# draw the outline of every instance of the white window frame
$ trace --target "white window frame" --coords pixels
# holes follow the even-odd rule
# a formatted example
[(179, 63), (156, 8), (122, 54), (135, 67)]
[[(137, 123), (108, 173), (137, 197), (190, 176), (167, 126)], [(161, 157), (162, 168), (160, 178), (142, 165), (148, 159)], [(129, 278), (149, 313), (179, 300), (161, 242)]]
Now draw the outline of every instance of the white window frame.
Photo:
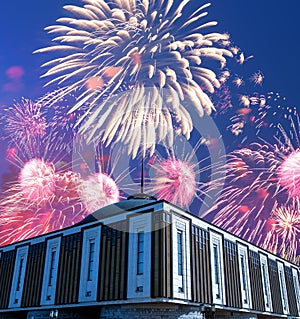
[[(101, 225), (93, 228), (83, 230), (83, 237), (82, 253), (81, 264), (80, 281), (79, 292), (79, 302), (97, 301), (97, 293), (99, 270), (100, 248), (101, 229)], [(90, 250), (90, 244), (94, 242), (94, 252), (93, 273), (93, 277), (89, 281)]]
[[(242, 299), (242, 307), (248, 309), (252, 308), (251, 307), (252, 302), (251, 295), (251, 286), (250, 281), (249, 268), (248, 251), (246, 246), (241, 246), (243, 245), (238, 244), (238, 258), (239, 262), (240, 278), (240, 283)], [(243, 257), (244, 263), (244, 269), (242, 264), (241, 257)], [(245, 277), (243, 279), (243, 268), (244, 270), (244, 275)]]
[[(128, 265), (128, 277), (127, 298), (145, 298), (151, 296), (150, 285), (151, 287), (151, 239), (152, 217), (152, 213), (144, 213), (131, 217), (129, 220), (129, 242)], [(137, 274), (138, 242), (138, 233), (143, 231), (144, 235), (144, 257), (143, 274)]]
[(278, 271), (279, 282), (280, 286), (280, 290), (282, 302), (283, 310), (284, 314), (288, 314), (289, 312), (289, 305), (287, 291), (285, 277), (284, 265), (281, 262), (277, 261)]
[[(260, 254), (260, 264), (261, 268), (262, 282), (264, 298), (265, 310), (271, 312), (272, 312), (272, 301), (270, 285), (269, 277), (268, 264), (267, 260), (267, 256)], [(264, 271), (265, 268), (265, 273)]]
[[(173, 294), (174, 298), (182, 299), (187, 300), (191, 298), (191, 280), (190, 257), (190, 243), (188, 234), (190, 233), (190, 225), (188, 220), (181, 218), (177, 215), (173, 214), (172, 217), (172, 237), (173, 259)], [(178, 232), (182, 233), (181, 234), (182, 243), (182, 275), (179, 274), (178, 263)]]
[[(221, 235), (210, 231), (210, 242), (211, 264), (211, 269), (212, 273), (211, 273), (213, 301), (213, 303), (218, 304), (225, 304), (226, 297), (225, 292), (224, 275), (224, 271), (223, 248), (223, 240)], [(215, 265), (214, 246), (217, 248), (218, 258), (219, 262), (218, 267), (218, 279), (219, 283), (218, 284), (214, 283), (216, 276), (217, 276), (214, 265)]]
[[(11, 289), (9, 304), (9, 308), (21, 307), (21, 304), (23, 291), (25, 276), (27, 261), (29, 245), (25, 247), (21, 247), (17, 249), (17, 252), (15, 262), (14, 272)], [(21, 264), (21, 260), (23, 260), (22, 263), (22, 268), (20, 269)]]
[(300, 292), (299, 277), (299, 273), (296, 268), (292, 268), (293, 281), (294, 285), (295, 292), (297, 305), (298, 313), (299, 317), (300, 315)]
[[(60, 250), (61, 241), (61, 237), (57, 237), (48, 240), (47, 243), (45, 263), (41, 298), (41, 305), (53, 305), (55, 301), (56, 288), (57, 282), (58, 269)], [(51, 286), (49, 286), (49, 279), (51, 270), (52, 254), (53, 251), (55, 251), (55, 259), (52, 264), (53, 268), (53, 282)]]

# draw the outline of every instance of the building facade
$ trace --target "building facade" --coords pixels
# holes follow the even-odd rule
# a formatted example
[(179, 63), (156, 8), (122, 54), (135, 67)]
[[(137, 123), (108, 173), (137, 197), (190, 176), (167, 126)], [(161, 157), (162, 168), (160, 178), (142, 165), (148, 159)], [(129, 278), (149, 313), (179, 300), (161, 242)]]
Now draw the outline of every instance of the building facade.
[(239, 238), (165, 201), (130, 199), (100, 209), (80, 223), (65, 229), (0, 248), (0, 318), (6, 319), (19, 318), (35, 319), (40, 318), (95, 318), (99, 319), (170, 318), (266, 318), (300, 318), (300, 281), (299, 267)]

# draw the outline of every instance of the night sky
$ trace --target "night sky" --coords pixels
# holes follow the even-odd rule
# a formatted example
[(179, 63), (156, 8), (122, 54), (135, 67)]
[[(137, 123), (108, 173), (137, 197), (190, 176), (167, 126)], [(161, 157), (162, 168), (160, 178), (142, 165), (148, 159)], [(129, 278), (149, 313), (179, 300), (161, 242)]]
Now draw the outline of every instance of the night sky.
[[(296, 105), (298, 101), (299, 83), (298, 79), (300, 68), (298, 32), (300, 28), (300, 22), (298, 18), (298, 0), (290, 0), (280, 5), (271, 0), (253, 0), (249, 1), (227, 0), (214, 0), (209, 10), (209, 19), (219, 21), (218, 31), (229, 33), (233, 41), (248, 55), (254, 55), (254, 59), (250, 62), (247, 67), (261, 70), (265, 76), (264, 85), (266, 89), (280, 92), (287, 97), (292, 104)], [(0, 23), (1, 27), (0, 68), (0, 86), (1, 90), (0, 99), (1, 105), (11, 103), (14, 99), (18, 99), (23, 96), (34, 99), (40, 96), (42, 88), (44, 82), (38, 78), (42, 73), (40, 66), (42, 57), (31, 53), (36, 49), (48, 45), (51, 38), (42, 28), (54, 23), (57, 18), (63, 16), (64, 12), (62, 6), (66, 4), (80, 4), (80, 0), (45, 0), (41, 1), (33, 0), (19, 1), (1, 1), (1, 16)], [(21, 66), (24, 70), (24, 75), (19, 83), (13, 87), (5, 84), (12, 82), (5, 72), (12, 66)]]
[[(290, 0), (284, 5), (275, 5), (273, 0), (255, 0), (249, 1), (227, 0), (214, 0), (208, 10), (208, 19), (218, 21), (217, 31), (229, 33), (232, 41), (248, 56), (255, 56), (244, 65), (249, 74), (260, 71), (264, 74), (264, 92), (275, 91), (286, 97), (289, 103), (294, 106), (298, 105), (300, 61), (298, 54), (299, 50), (298, 31), (300, 27), (300, 21), (297, 16), (298, 0)], [(80, 0), (45, 0), (41, 1), (33, 0), (19, 1), (3, 1), (2, 6), (0, 23), (1, 27), (0, 66), (0, 104), (1, 110), (15, 101), (19, 102), (22, 97), (35, 100), (47, 91), (44, 87), (45, 80), (39, 78), (44, 71), (40, 66), (47, 59), (47, 55), (31, 54), (35, 50), (48, 45), (52, 39), (43, 28), (55, 23), (56, 19), (66, 14), (62, 7), (66, 4), (80, 4)], [(1, 140), (1, 150), (0, 157), (2, 164), (0, 170), (0, 177), (7, 169), (7, 163), (4, 158), (6, 145)]]

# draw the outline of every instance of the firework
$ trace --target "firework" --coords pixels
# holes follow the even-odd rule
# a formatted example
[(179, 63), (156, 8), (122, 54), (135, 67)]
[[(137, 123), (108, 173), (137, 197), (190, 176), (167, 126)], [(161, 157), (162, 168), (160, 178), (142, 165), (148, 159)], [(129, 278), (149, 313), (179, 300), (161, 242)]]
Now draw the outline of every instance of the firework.
[(47, 128), (47, 122), (44, 111), (41, 104), (33, 102), (32, 100), (23, 98), (20, 103), (16, 102), (12, 107), (5, 109), (3, 118), (2, 120), (5, 124), (4, 129), (6, 134), (13, 137), (16, 142), (23, 145), (29, 141), (45, 135)]
[(262, 85), (264, 78), (264, 76), (261, 71), (257, 71), (259, 72), (255, 72), (251, 77), (250, 80), (254, 82), (255, 85)]
[(290, 195), (294, 197), (296, 196), (300, 196), (300, 151), (298, 148), (296, 151), (292, 151), (291, 154), (286, 157), (283, 161), (280, 167), (278, 172), (280, 185), (281, 184), (283, 187), (287, 188)]
[[(108, 171), (117, 163), (110, 163), (109, 155), (101, 154), (97, 151), (91, 152), (90, 148), (86, 149), (81, 141), (75, 140), (81, 144), (73, 146), (82, 148), (80, 156), (76, 158), (66, 150), (61, 150), (61, 146), (53, 141), (53, 136), (45, 136), (38, 140), (41, 144), (36, 144), (34, 150), (29, 149), (9, 148), (7, 153), (16, 176), (7, 185), (0, 202), (0, 227), (1, 245), (7, 244), (67, 227), (79, 222), (92, 212), (104, 206), (120, 200), (119, 190), (115, 181), (109, 176)], [(102, 173), (92, 173), (100, 169)], [(37, 153), (41, 157), (36, 157)]]
[[(208, 14), (205, 10), (210, 4), (201, 5), (188, 19), (185, 12), (188, 1), (181, 2), (177, 8), (172, 1), (149, 2), (145, 1), (98, 1), (87, 0), (83, 7), (69, 5), (64, 7), (73, 17), (57, 19), (58, 24), (46, 28), (49, 33), (58, 35), (53, 40), (56, 44), (35, 52), (62, 52), (61, 56), (45, 64), (49, 70), (43, 75), (53, 77), (47, 84), (57, 83), (64, 86), (53, 102), (73, 92), (78, 91), (77, 104), (69, 111), (72, 112), (85, 104), (89, 105), (88, 111), (80, 118), (81, 132), (89, 132), (89, 139), (100, 138), (108, 144), (117, 136), (123, 136), (129, 129), (130, 141), (134, 141), (129, 150), (136, 155), (139, 142), (153, 151), (155, 143), (155, 132), (162, 139), (170, 140), (173, 133), (172, 122), (176, 122), (176, 132), (189, 137), (192, 129), (192, 121), (188, 111), (183, 104), (183, 100), (188, 98), (200, 116), (211, 111), (214, 107), (206, 92), (214, 92), (214, 87), (219, 87), (219, 82), (214, 72), (205, 66), (205, 60), (210, 59), (217, 60), (224, 66), (227, 56), (232, 56), (231, 52), (222, 46), (222, 41), (228, 41), (228, 35), (217, 33), (199, 33), (205, 28), (216, 25), (216, 22), (198, 23)], [(169, 92), (166, 98), (161, 92), (162, 88)], [(142, 127), (146, 127), (146, 133), (142, 135)], [(160, 123), (169, 129), (159, 128)], [(120, 98), (115, 95), (125, 92)]]
[(278, 206), (277, 201), (281, 198), (287, 199), (277, 182), (277, 177), (276, 173), (280, 165), (280, 159), (266, 146), (262, 146), (258, 144), (252, 144), (249, 147), (234, 151), (227, 155), (227, 179), (223, 190), (219, 197), (217, 207), (214, 207), (216, 213), (213, 217), (213, 222), (217, 225), (222, 227), (244, 238), (257, 244), (263, 240), (263, 230), (272, 210)]
[(119, 190), (118, 186), (112, 178), (106, 174), (100, 173), (95, 173), (86, 179), (82, 181), (79, 187), (80, 191), (80, 197), (86, 208), (89, 213), (92, 213), (98, 209), (110, 204), (112, 204), (120, 201), (120, 197)]
[(22, 193), (26, 200), (34, 203), (38, 203), (49, 200), (53, 194), (54, 190), (55, 178), (55, 169), (53, 163), (47, 163), (43, 160), (34, 158), (27, 162), (21, 170), (19, 176), (19, 181), (21, 188)]
[(300, 260), (300, 198), (294, 198), (288, 205), (280, 206), (272, 212), (272, 215), (269, 221), (270, 225), (270, 229), (266, 236), (264, 244), (264, 248), (268, 249), (298, 264)]
[[(7, 244), (49, 232), (62, 228), (70, 226), (84, 218), (87, 214), (84, 209), (77, 192), (77, 185), (79, 180), (79, 176), (71, 172), (60, 173), (56, 172), (51, 177), (51, 187), (46, 186), (47, 192), (44, 190), (34, 194), (24, 191), (24, 186), (16, 181), (4, 192), (3, 197), (0, 202), (1, 217), (0, 224), (1, 245)], [(37, 179), (50, 181), (49, 175), (43, 176), (41, 171)], [(30, 185), (30, 190), (40, 187)], [(31, 182), (35, 179), (31, 176), (30, 180)], [(49, 167), (53, 166), (49, 163)]]
[(193, 165), (189, 165), (189, 163), (174, 158), (170, 158), (162, 161), (156, 165), (156, 175), (154, 179), (153, 191), (156, 195), (158, 199), (164, 199), (180, 206), (181, 207), (188, 207), (191, 202), (196, 194), (196, 174), (193, 168)]
[[(195, 215), (199, 215), (213, 205), (215, 198), (215, 194), (220, 190), (223, 176), (221, 172), (215, 173), (215, 162), (219, 162), (220, 156), (223, 158), (224, 146), (220, 137), (219, 133), (210, 117), (205, 117), (201, 120), (206, 122), (206, 127), (204, 123), (197, 123), (198, 127), (194, 128), (190, 141), (181, 135), (175, 138), (173, 147), (169, 148), (165, 145), (159, 145), (156, 150), (154, 156), (147, 159), (147, 176), (145, 180), (147, 193), (152, 194), (159, 199), (164, 199), (174, 204), (187, 209)], [(220, 183), (215, 182), (220, 178)], [(208, 185), (215, 185), (210, 187)]]
[(278, 221), (290, 218), (290, 223), (295, 220), (295, 228), (297, 228), (298, 209), (296, 204), (299, 200), (296, 189), (297, 181), (297, 174), (296, 170), (298, 158), (298, 151), (279, 144), (279, 138), (278, 143), (273, 145), (254, 143), (247, 147), (233, 151), (227, 155), (227, 175), (224, 188), (220, 194), (217, 203), (206, 216), (211, 219), (213, 223), (245, 239), (283, 256), (284, 249), (287, 247), (292, 261), (300, 254), (298, 250), (292, 253), (293, 247), (298, 244), (297, 231), (287, 225), (285, 231), (290, 231), (289, 235), (278, 230), (285, 223)]

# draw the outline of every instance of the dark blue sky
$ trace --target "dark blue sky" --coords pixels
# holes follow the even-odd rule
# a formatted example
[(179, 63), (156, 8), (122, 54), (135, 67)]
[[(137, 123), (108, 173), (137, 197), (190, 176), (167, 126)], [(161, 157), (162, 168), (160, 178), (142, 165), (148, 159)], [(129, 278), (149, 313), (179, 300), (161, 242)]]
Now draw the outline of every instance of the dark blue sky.
[[(256, 68), (261, 70), (265, 76), (265, 87), (275, 91), (279, 91), (289, 99), (293, 104), (297, 104), (299, 87), (298, 80), (300, 68), (298, 30), (300, 30), (300, 21), (298, 17), (298, 0), (288, 0), (285, 5), (279, 4), (272, 0), (253, 0), (249, 1), (231, 0), (213, 0), (212, 5), (209, 9), (209, 18), (219, 22), (218, 30), (229, 32), (235, 43), (249, 55), (254, 55), (255, 59), (251, 62)], [(20, 0), (16, 1), (1, 1), (1, 17), (0, 22), (1, 26), (0, 67), (0, 86), (2, 90), (0, 94), (0, 102), (8, 103), (14, 97), (18, 99), (19, 95), (34, 98), (39, 95), (38, 87), (43, 84), (38, 78), (41, 73), (40, 66), (41, 57), (37, 55), (32, 55), (32, 51), (49, 43), (50, 38), (42, 28), (55, 22), (56, 18), (63, 15), (62, 5), (81, 2), (77, 0), (29, 0), (25, 1)], [(3, 92), (3, 86), (8, 80), (5, 72), (9, 67), (15, 65), (22, 66), (25, 71), (23, 82), (24, 87), (17, 93)], [(192, 0), (197, 4), (199, 0)]]
[[(264, 90), (279, 92), (286, 97), (291, 104), (298, 105), (298, 101), (300, 65), (299, 51), (300, 47), (298, 32), (300, 28), (300, 21), (298, 17), (298, 0), (288, 0), (284, 4), (271, 0), (212, 0), (212, 5), (209, 9), (209, 20), (215, 20), (219, 22), (218, 31), (229, 33), (236, 45), (243, 49), (246, 55), (255, 55), (253, 59), (245, 66), (257, 70), (261, 70), (265, 77)], [(54, 23), (57, 18), (64, 15), (63, 4), (80, 4), (79, 0), (24, 0), (10, 1), (1, 1), (0, 36), (0, 107), (11, 104), (14, 99), (19, 101), (21, 97), (34, 99), (41, 96), (43, 82), (38, 78), (42, 73), (40, 66), (43, 56), (31, 54), (34, 50), (49, 44), (50, 37), (43, 28)], [(22, 68), (13, 69), (17, 73), (8, 74), (6, 70), (15, 66)], [(0, 163), (5, 154), (5, 147), (1, 145)], [(17, 75), (23, 70), (25, 75), (21, 75)], [(196, 4), (201, 0), (192, 0)]]

